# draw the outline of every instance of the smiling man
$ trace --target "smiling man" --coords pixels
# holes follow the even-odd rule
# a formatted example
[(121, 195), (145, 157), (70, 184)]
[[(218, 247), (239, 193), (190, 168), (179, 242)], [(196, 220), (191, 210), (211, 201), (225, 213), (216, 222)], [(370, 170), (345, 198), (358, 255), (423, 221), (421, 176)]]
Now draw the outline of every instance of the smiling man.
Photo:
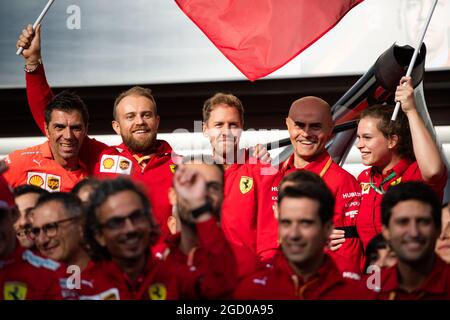
[(238, 299), (248, 299), (269, 300), (273, 299), (292, 300), (317, 300), (368, 299), (373, 295), (358, 281), (345, 279), (333, 260), (323, 249), (333, 229), (333, 213), (334, 201), (333, 196), (323, 181), (306, 181), (300, 184), (292, 184), (282, 188), (278, 194), (277, 206), (278, 214), (278, 229), (280, 246), (272, 264), (264, 269), (253, 274), (242, 281), (237, 288), (234, 297)]
[[(335, 246), (335, 251), (330, 252), (339, 268), (344, 272), (361, 273), (360, 260), (362, 256), (362, 247), (355, 226), (360, 204), (360, 188), (355, 178), (349, 173), (335, 163), (325, 149), (326, 144), (331, 137), (334, 126), (330, 107), (327, 102), (317, 97), (309, 96), (294, 101), (290, 108), (286, 122), (294, 152), (291, 157), (281, 164), (281, 168), (272, 179), (270, 190), (266, 190), (264, 197), (266, 204), (261, 207), (270, 212), (261, 215), (266, 216), (274, 215), (273, 210), (277, 197), (278, 186), (283, 177), (296, 170), (307, 170), (317, 174), (322, 178), (330, 189), (335, 199), (334, 215), (333, 220), (336, 229), (341, 229), (337, 232), (345, 233), (345, 240)], [(277, 242), (277, 235), (275, 231), (271, 236), (273, 244)]]
[(382, 233), (397, 257), (398, 263), (392, 267), (381, 270), (381, 289), (377, 299), (386, 300), (450, 300), (450, 266), (443, 261), (435, 252), (435, 245), (441, 231), (441, 204), (434, 192), (426, 185), (420, 182), (404, 182), (390, 188), (383, 197), (381, 205), (382, 221)]
[[(87, 137), (80, 152), (80, 157), (86, 164), (88, 174), (103, 178), (114, 178), (120, 175), (127, 175), (137, 182), (141, 182), (144, 187), (151, 204), (156, 220), (162, 227), (162, 237), (169, 234), (166, 224), (166, 220), (171, 214), (171, 207), (167, 195), (172, 182), (173, 172), (172, 149), (166, 141), (156, 139), (160, 119), (157, 110), (156, 102), (150, 89), (136, 86), (119, 94), (114, 103), (112, 127), (116, 133), (122, 137), (123, 143), (117, 146), (110, 147), (94, 139)], [(25, 62), (27, 96), (30, 108), (36, 123), (44, 133), (43, 122), (43, 111), (53, 96), (52, 90), (47, 82), (42, 61), (40, 37), (40, 25), (34, 32), (30, 24), (20, 35), (17, 45), (25, 48), (22, 54)]]
[(9, 168), (4, 174), (5, 178), (12, 187), (27, 184), (38, 186), (51, 192), (59, 191), (66, 192), (71, 190), (76, 183), (87, 175), (86, 165), (79, 158), (79, 152), (87, 133), (89, 116), (86, 107), (82, 100), (76, 94), (64, 91), (54, 97), (45, 109), (45, 133), (48, 140), (42, 144), (22, 150), (14, 151), (6, 157), (6, 162)]
[(81, 201), (75, 195), (68, 193), (49, 193), (40, 197), (31, 212), (31, 216), (32, 226), (30, 230), (29, 235), (42, 255), (67, 265), (76, 265), (82, 270), (86, 267), (89, 261), (89, 257), (84, 248), (82, 238), (82, 223), (84, 216), (84, 211)]
[(85, 281), (89, 281), (94, 285), (83, 288), (83, 299), (126, 299), (159, 300), (184, 299), (217, 299), (226, 295), (233, 289), (236, 281), (234, 260), (223, 235), (218, 227), (209, 199), (206, 179), (197, 171), (181, 166), (174, 175), (174, 187), (180, 201), (190, 213), (190, 220), (198, 232), (200, 245), (205, 251), (205, 268), (201, 275), (186, 268), (181, 268), (171, 260), (161, 261), (152, 257), (151, 248), (155, 243), (158, 235), (158, 228), (154, 221), (149, 202), (145, 194), (130, 181), (123, 178), (103, 181), (100, 186), (94, 193), (89, 207), (85, 228), (85, 235), (91, 250), (93, 262), (83, 273), (82, 277)]

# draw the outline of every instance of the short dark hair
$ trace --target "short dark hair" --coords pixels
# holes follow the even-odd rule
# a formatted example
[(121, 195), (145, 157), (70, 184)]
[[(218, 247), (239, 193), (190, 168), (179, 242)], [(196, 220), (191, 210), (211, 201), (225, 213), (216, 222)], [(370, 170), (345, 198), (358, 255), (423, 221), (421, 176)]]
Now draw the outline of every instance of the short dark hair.
[(150, 203), (145, 193), (136, 186), (131, 180), (124, 178), (119, 178), (115, 179), (110, 179), (102, 181), (91, 197), (87, 212), (84, 229), (85, 240), (89, 249), (89, 254), (94, 261), (107, 260), (112, 259), (107, 249), (100, 245), (95, 238), (95, 235), (100, 231), (100, 225), (97, 214), (98, 208), (111, 196), (123, 191), (133, 191), (140, 199), (144, 208), (144, 212), (148, 216), (151, 228), (150, 235), (150, 244), (155, 244), (159, 236), (159, 227), (155, 221), (151, 211)]
[(321, 177), (315, 173), (307, 170), (296, 170), (283, 177), (278, 186), (278, 190), (280, 190), (282, 185), (288, 182), (292, 182), (293, 185), (298, 185), (306, 182), (307, 183), (323, 183), (323, 181)]
[(368, 268), (372, 263), (375, 260), (379, 257), (378, 252), (378, 250), (383, 249), (387, 249), (388, 247), (387, 241), (385, 239), (381, 233), (379, 233), (372, 238), (367, 245), (365, 252), (366, 252), (366, 259), (364, 268), (364, 272), (366, 272)]
[(66, 211), (68, 217), (84, 217), (84, 211), (81, 200), (73, 194), (62, 192), (56, 192), (52, 193), (48, 192), (47, 194), (44, 194), (39, 197), (37, 202), (33, 210), (34, 210), (47, 203), (54, 201), (60, 203)]
[(215, 94), (204, 102), (202, 113), (203, 117), (203, 122), (205, 123), (209, 121), (210, 115), (214, 108), (216, 106), (220, 104), (225, 104), (237, 110), (239, 114), (242, 125), (244, 122), (244, 110), (243, 105), (239, 98), (232, 94), (219, 92)]
[(399, 112), (396, 121), (391, 121), (391, 117), (395, 106), (389, 105), (384, 105), (376, 104), (364, 110), (360, 116), (360, 120), (364, 118), (369, 117), (381, 120), (378, 124), (377, 128), (383, 135), (387, 139), (395, 135), (398, 137), (398, 142), (396, 152), (401, 156), (414, 160), (415, 158), (412, 143), (412, 139), (408, 120), (403, 112)]
[(211, 155), (205, 154), (190, 154), (192, 155), (187, 155), (182, 157), (181, 162), (183, 164), (210, 164), (216, 166), (220, 171), (222, 175), (223, 178), (224, 174), (224, 167), (222, 163), (218, 163)]
[(69, 192), (75, 195), (77, 195), (81, 189), (87, 186), (89, 186), (95, 189), (100, 185), (100, 181), (94, 178), (85, 178), (81, 180), (72, 188), (73, 189)]
[(306, 198), (317, 201), (319, 205), (319, 214), (322, 224), (326, 223), (333, 220), (334, 212), (335, 201), (333, 196), (331, 192), (324, 182), (305, 182), (301, 184), (296, 185), (288, 186), (278, 191), (278, 207), (284, 198)]
[(16, 198), (25, 194), (32, 193), (34, 193), (40, 195), (47, 194), (50, 192), (46, 190), (37, 186), (33, 185), (23, 184), (25, 185), (20, 185), (13, 189), (14, 198)]
[(117, 120), (116, 115), (117, 117), (117, 106), (121, 101), (123, 99), (128, 96), (146, 97), (147, 98), (151, 101), (154, 106), (155, 112), (155, 116), (158, 115), (156, 102), (151, 90), (151, 89), (146, 88), (138, 86), (135, 86), (123, 92), (121, 92), (115, 100), (113, 110), (113, 117), (116, 121)]
[(404, 182), (389, 188), (382, 198), (381, 207), (381, 212), (382, 224), (387, 227), (389, 224), (392, 212), (391, 213), (392, 208), (400, 202), (410, 200), (416, 200), (431, 206), (432, 210), (432, 217), (435, 225), (440, 231), (441, 225), (441, 202), (431, 188), (427, 185), (418, 181), (410, 181), (408, 182)]
[(47, 106), (45, 110), (45, 124), (49, 125), (53, 111), (56, 110), (62, 111), (67, 113), (71, 113), (75, 111), (79, 112), (81, 115), (85, 126), (87, 127), (89, 122), (89, 115), (88, 110), (86, 105), (83, 101), (80, 96), (73, 92), (65, 90), (60, 93), (54, 96), (51, 102)]

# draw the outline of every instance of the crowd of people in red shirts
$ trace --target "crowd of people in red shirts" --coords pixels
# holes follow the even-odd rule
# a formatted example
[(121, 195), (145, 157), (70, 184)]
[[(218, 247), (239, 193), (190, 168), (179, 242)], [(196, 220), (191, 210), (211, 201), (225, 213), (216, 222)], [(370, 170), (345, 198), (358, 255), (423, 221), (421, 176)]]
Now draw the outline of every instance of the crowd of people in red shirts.
[(29, 25), (20, 35), (17, 45), (24, 48), (26, 87), (29, 106), (35, 121), (47, 138), (43, 144), (12, 152), (0, 165), (0, 300), (58, 299), (81, 300), (133, 299), (140, 300), (209, 299), (415, 300), (420, 299), (450, 299), (450, 216), (448, 207), (441, 205), (448, 173), (439, 150), (417, 110), (411, 78), (402, 77), (395, 95), (402, 109), (396, 121), (391, 121), (392, 105), (373, 105), (361, 113), (357, 131), (357, 146), (366, 169), (356, 179), (332, 160), (325, 147), (332, 134), (333, 122), (329, 103), (317, 97), (304, 97), (293, 102), (285, 119), (294, 153), (278, 166), (272, 166), (270, 155), (263, 146), (243, 150), (238, 145), (244, 125), (244, 109), (240, 100), (232, 94), (218, 93), (206, 100), (203, 107), (203, 133), (211, 141), (211, 155), (177, 155), (166, 141), (157, 139), (159, 120), (157, 104), (150, 90), (136, 86), (120, 94), (114, 102), (112, 127), (123, 140), (119, 146), (108, 146), (88, 136), (89, 113), (83, 99), (68, 90), (55, 95), (46, 80), (40, 45), (40, 26), (34, 31)]

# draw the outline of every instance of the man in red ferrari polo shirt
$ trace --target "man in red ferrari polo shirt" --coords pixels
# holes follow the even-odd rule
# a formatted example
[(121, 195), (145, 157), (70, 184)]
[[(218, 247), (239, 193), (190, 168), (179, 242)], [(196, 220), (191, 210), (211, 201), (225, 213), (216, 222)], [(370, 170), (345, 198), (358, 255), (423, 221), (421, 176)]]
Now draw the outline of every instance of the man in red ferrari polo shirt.
[[(321, 177), (330, 189), (335, 199), (334, 215), (333, 219), (335, 228), (345, 231), (345, 241), (336, 248), (338, 249), (329, 253), (335, 259), (337, 266), (344, 272), (360, 273), (360, 260), (362, 256), (362, 247), (355, 226), (360, 204), (360, 187), (353, 176), (335, 163), (327, 152), (325, 147), (332, 134), (333, 126), (331, 111), (329, 104), (320, 98), (309, 96), (294, 101), (290, 108), (286, 123), (294, 150), (292, 156), (282, 164), (280, 170), (272, 177), (268, 176), (269, 183), (261, 197), (265, 203), (262, 207), (266, 212), (262, 214), (268, 220), (270, 216), (274, 217), (273, 208), (277, 198), (278, 186), (283, 177), (296, 170), (307, 170), (315, 173)], [(278, 239), (276, 230), (276, 220), (272, 217), (272, 221), (275, 225), (272, 229), (273, 233), (269, 235), (274, 247)]]
[(398, 263), (392, 267), (381, 270), (381, 284), (379, 288), (378, 299), (385, 300), (450, 300), (450, 266), (443, 261), (435, 252), (435, 244), (441, 230), (441, 205), (437, 196), (430, 187), (421, 182), (403, 182), (395, 186), (390, 187), (382, 198), (381, 206), (382, 222), (382, 233), (397, 257)]
[(0, 300), (37, 300), (62, 299), (60, 283), (56, 272), (60, 266), (57, 262), (40, 257), (28, 249), (21, 247), (16, 235), (13, 225), (19, 214), (15, 206), (12, 193), (7, 183), (0, 173)]
[[(80, 151), (80, 158), (85, 162), (89, 174), (104, 177), (109, 177), (113, 178), (119, 175), (129, 175), (134, 181), (141, 182), (145, 187), (158, 223), (162, 226), (163, 237), (169, 233), (165, 222), (171, 214), (171, 208), (168, 198), (168, 191), (172, 182), (173, 172), (172, 149), (168, 143), (156, 138), (160, 118), (158, 114), (155, 100), (150, 90), (142, 87), (134, 87), (118, 95), (114, 105), (112, 126), (116, 133), (122, 137), (123, 143), (114, 147), (110, 147), (87, 136)], [(20, 35), (17, 45), (26, 48), (23, 52), (25, 63), (27, 93), (30, 109), (37, 124), (42, 129), (44, 111), (48, 103), (52, 100), (53, 94), (47, 82), (42, 63), (40, 44), (40, 26), (35, 33), (29, 25)]]
[(277, 203), (278, 213), (278, 231), (281, 244), (275, 255), (272, 265), (245, 278), (238, 286), (233, 297), (237, 299), (255, 299), (266, 300), (275, 299), (290, 300), (299, 299), (304, 300), (369, 299), (373, 294), (358, 281), (345, 279), (333, 260), (323, 249), (333, 229), (333, 215), (334, 201), (333, 196), (323, 181), (306, 181), (300, 184), (290, 184), (279, 191)]

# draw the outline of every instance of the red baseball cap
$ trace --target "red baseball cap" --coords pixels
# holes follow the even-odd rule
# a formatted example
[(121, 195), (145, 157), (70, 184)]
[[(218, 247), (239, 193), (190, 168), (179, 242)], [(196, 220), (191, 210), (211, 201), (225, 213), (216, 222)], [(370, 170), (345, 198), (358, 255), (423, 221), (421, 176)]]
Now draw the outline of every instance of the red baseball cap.
[(15, 203), (13, 194), (11, 188), (3, 176), (3, 175), (0, 174), (0, 209), (3, 208), (10, 208), (16, 205), (15, 204)]

